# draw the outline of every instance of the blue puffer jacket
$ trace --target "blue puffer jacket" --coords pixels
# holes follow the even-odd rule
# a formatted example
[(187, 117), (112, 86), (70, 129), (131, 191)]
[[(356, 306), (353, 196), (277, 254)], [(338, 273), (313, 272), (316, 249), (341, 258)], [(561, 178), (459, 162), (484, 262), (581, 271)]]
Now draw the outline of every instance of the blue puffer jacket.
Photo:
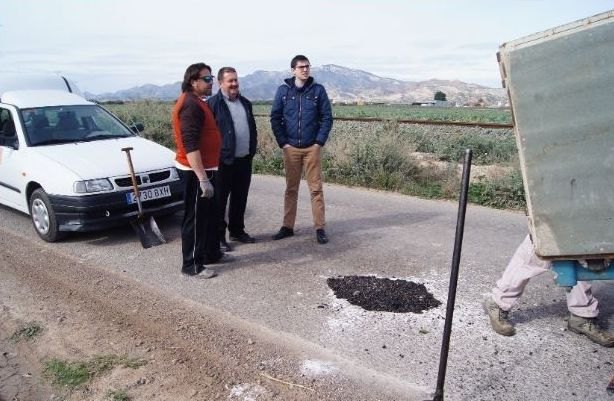
[(332, 126), (332, 108), (326, 92), (323, 86), (317, 83), (310, 77), (302, 88), (297, 88), (294, 83), (294, 78), (286, 79), (284, 84), (279, 87), (276, 93), (271, 112), (270, 118), (272, 129), (278, 144), (281, 148), (287, 144), (300, 148), (305, 148), (317, 143), (322, 147), (326, 142)]

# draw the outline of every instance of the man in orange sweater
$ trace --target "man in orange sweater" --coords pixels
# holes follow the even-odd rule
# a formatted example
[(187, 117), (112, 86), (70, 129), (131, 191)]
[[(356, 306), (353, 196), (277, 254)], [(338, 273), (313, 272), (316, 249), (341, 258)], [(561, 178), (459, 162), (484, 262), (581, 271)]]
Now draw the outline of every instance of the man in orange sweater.
[(216, 275), (215, 269), (204, 266), (208, 252), (219, 252), (214, 199), (214, 183), (220, 154), (221, 138), (213, 114), (201, 97), (211, 95), (213, 79), (210, 67), (203, 63), (191, 64), (187, 69), (181, 86), (182, 92), (172, 109), (172, 122), (176, 147), (176, 165), (184, 185), (184, 215), (181, 229), (183, 262), (181, 272), (186, 275), (210, 278)]

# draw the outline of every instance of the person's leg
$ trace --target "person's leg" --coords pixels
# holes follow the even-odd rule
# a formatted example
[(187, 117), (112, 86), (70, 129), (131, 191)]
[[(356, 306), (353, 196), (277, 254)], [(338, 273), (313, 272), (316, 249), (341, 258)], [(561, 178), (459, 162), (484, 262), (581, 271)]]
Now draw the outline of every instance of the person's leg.
[(614, 334), (606, 330), (599, 325), (596, 318), (599, 313), (598, 306), (598, 301), (592, 296), (591, 285), (589, 282), (579, 281), (571, 290), (567, 296), (567, 302), (570, 313), (568, 323), (568, 329), (572, 332), (584, 335), (597, 344), (607, 347), (614, 347)]
[(499, 334), (506, 336), (511, 336), (515, 334), (515, 329), (513, 325), (509, 320), (509, 311), (518, 300), (524, 291), (525, 288), (531, 278), (543, 273), (548, 270), (550, 266), (550, 262), (539, 259), (534, 252), (534, 247), (528, 234), (515, 252), (507, 266), (501, 278), (497, 281), (496, 286), (493, 290), (493, 296), (484, 302), (484, 306), (489, 317), (493, 330)]
[(592, 295), (591, 284), (590, 282), (578, 281), (576, 285), (567, 293), (567, 304), (569, 312), (574, 315), (586, 318), (594, 318), (598, 316), (599, 312), (597, 299)]
[[(201, 235), (204, 239), (205, 258), (205, 262), (210, 262), (219, 260), (223, 254), (220, 248), (219, 218), (220, 214), (218, 210), (216, 198), (201, 198), (203, 203), (201, 222), (199, 228)], [(218, 190), (217, 172), (211, 171), (207, 171), (207, 175), (215, 190)]]
[(535, 253), (533, 245), (529, 236), (527, 235), (512, 257), (501, 278), (496, 282), (496, 286), (493, 290), (493, 299), (500, 308), (505, 311), (509, 311), (521, 296), (530, 279), (549, 270), (552, 263), (539, 258)]
[(195, 190), (193, 180), (190, 176), (191, 172), (188, 171), (178, 170), (180, 176), (183, 183), (184, 191), (184, 196), (183, 201), (184, 205), (183, 216), (181, 227), (182, 249), (182, 270), (188, 269), (194, 265), (194, 254), (193, 250), (194, 246), (193, 228), (194, 224), (195, 200)]
[(311, 198), (312, 213), (314, 225), (316, 230), (325, 228), (325, 206), (322, 185), (321, 146), (314, 145), (306, 149), (305, 163), (304, 161), (306, 179), (309, 187)]
[(204, 260), (204, 242), (203, 237), (197, 229), (203, 223), (202, 218), (204, 214), (201, 210), (203, 206), (200, 200), (198, 177), (191, 171), (178, 170), (184, 185), (184, 214), (181, 227), (182, 245), (182, 271), (188, 274), (197, 274)]
[(223, 251), (232, 251), (226, 240), (226, 232), (227, 224), (225, 220), (227, 204), (233, 183), (233, 173), (234, 169), (233, 165), (225, 165), (224, 163), (220, 163), (216, 177), (215, 197), (216, 201), (218, 234), (220, 241), (220, 246)]
[(228, 228), (229, 232), (232, 237), (238, 237), (245, 232), (245, 224), (244, 219), (252, 173), (252, 162), (250, 158), (235, 159), (232, 180), (228, 218)]
[(284, 201), (284, 210), (283, 227), (293, 230), (296, 217), (298, 193), (303, 165), (303, 150), (298, 148), (290, 147), (283, 149), (284, 165), (286, 180), (286, 187)]

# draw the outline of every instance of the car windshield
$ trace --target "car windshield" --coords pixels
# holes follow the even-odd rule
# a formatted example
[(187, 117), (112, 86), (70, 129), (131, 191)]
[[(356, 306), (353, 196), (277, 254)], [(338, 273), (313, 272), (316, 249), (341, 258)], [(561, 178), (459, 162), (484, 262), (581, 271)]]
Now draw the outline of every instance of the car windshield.
[(77, 105), (73, 106), (60, 106), (22, 109), (22, 115), (29, 143), (32, 146), (89, 141), (133, 136), (136, 135), (111, 114), (99, 106), (95, 105)]

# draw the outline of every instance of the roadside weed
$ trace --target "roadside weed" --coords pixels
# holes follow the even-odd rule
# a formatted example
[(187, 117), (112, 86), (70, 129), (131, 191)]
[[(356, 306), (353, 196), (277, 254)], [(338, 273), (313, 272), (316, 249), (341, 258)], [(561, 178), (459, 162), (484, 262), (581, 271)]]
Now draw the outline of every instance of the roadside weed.
[(18, 342), (22, 340), (30, 340), (37, 336), (41, 334), (44, 328), (38, 323), (34, 322), (30, 322), (25, 324), (15, 331), (15, 332), (10, 338), (11, 341)]
[(85, 383), (89, 380), (91, 376), (86, 363), (82, 362), (68, 362), (53, 358), (54, 359), (49, 360), (44, 363), (44, 376), (49, 379), (50, 379), (53, 384), (66, 387), (73, 388)]
[(123, 390), (109, 390), (106, 395), (106, 399), (112, 401), (130, 401), (131, 397)]
[(54, 358), (44, 362), (44, 376), (49, 379), (53, 384), (73, 388), (77, 387), (85, 383), (95, 376), (109, 371), (118, 366), (135, 369), (147, 363), (145, 361), (126, 357), (128, 356), (108, 355), (97, 355), (86, 361), (80, 361), (70, 362)]
[(526, 205), (522, 178), (519, 171), (516, 170), (505, 176), (486, 181), (479, 180), (473, 183), (470, 183), (468, 195), (468, 201), (495, 208), (522, 209)]

